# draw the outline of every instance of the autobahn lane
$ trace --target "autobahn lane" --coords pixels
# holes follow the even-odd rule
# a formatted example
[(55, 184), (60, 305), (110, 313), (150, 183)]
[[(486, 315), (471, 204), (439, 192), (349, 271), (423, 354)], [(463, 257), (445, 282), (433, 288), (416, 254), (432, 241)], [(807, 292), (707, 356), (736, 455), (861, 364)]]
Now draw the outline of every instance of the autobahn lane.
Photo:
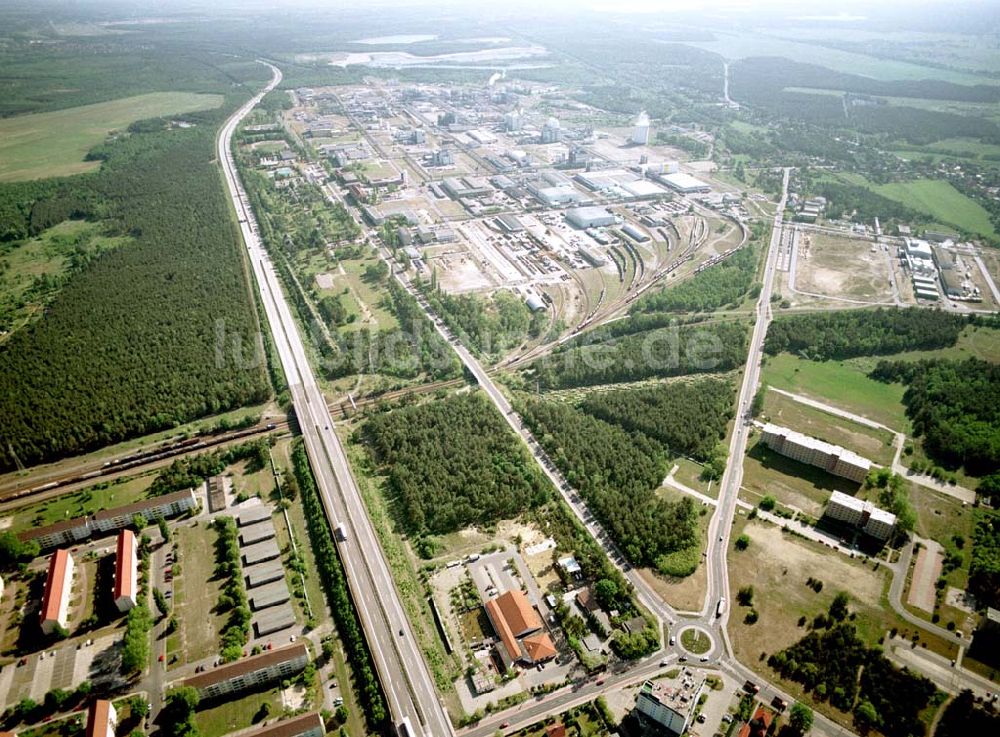
[(297, 327), (274, 268), (259, 239), (257, 225), (238, 176), (231, 148), (232, 135), (240, 121), (281, 79), (281, 72), (269, 64), (274, 76), (269, 86), (229, 119), (219, 137), (218, 152), (239, 221), (261, 300), (287, 381), (325, 513), (332, 530), (343, 524), (344, 538), (337, 542), (350, 590), (368, 641), (394, 726), (407, 719), (415, 733), (411, 737), (444, 737), (453, 734), (451, 723), (437, 695), (434, 682), (410, 626), (384, 556), (330, 416), (330, 412), (316, 382)]

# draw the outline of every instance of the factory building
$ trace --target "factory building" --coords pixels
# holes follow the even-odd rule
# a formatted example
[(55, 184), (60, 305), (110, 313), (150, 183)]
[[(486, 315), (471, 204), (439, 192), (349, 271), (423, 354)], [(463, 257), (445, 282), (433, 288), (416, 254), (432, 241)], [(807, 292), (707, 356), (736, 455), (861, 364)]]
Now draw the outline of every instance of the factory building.
[(930, 246), (926, 241), (910, 238), (906, 238), (903, 250), (903, 257), (912, 275), (927, 275), (932, 277), (936, 274), (936, 270), (933, 260), (933, 254)]
[(679, 687), (663, 681), (646, 681), (639, 691), (634, 712), (640, 721), (671, 737), (678, 737), (685, 732), (690, 723), (700, 695), (705, 685), (705, 676), (682, 675)]
[(550, 117), (544, 125), (541, 134), (541, 143), (546, 144), (559, 143), (562, 138), (562, 129), (558, 120), (554, 117)]
[(648, 145), (650, 134), (650, 119), (646, 111), (641, 111), (634, 122), (633, 127), (633, 131), (631, 137), (631, 143), (638, 145)]
[(454, 165), (454, 157), (452, 151), (448, 149), (440, 149), (433, 152), (431, 156), (431, 165), (441, 167)]
[(568, 223), (577, 228), (582, 229), (614, 225), (616, 221), (615, 216), (603, 207), (593, 206), (583, 207), (573, 208), (566, 211), (565, 216)]
[(625, 224), (621, 229), (622, 233), (637, 242), (646, 242), (650, 240), (650, 236), (633, 225), (631, 224)]
[(86, 731), (86, 737), (115, 737), (115, 730), (117, 726), (117, 711), (110, 700), (98, 699), (93, 702), (89, 710)]
[(521, 130), (523, 122), (523, 116), (521, 110), (515, 110), (509, 112), (504, 115), (504, 129), (508, 132), (518, 132)]
[(683, 194), (708, 192), (712, 189), (708, 184), (690, 175), (679, 171), (674, 173), (661, 174), (657, 176), (658, 181)]
[(266, 686), (301, 672), (309, 661), (308, 652), (304, 641), (286, 647), (270, 651), (226, 664), (184, 680), (180, 685), (194, 688), (202, 699), (209, 699), (240, 692), (248, 689)]
[(482, 197), (491, 194), (493, 190), (484, 179), (478, 177), (468, 176), (463, 177), (453, 177), (444, 180), (442, 187), (447, 194), (455, 199), (472, 198)]
[(773, 450), (794, 460), (821, 468), (835, 475), (860, 483), (864, 481), (872, 466), (871, 461), (851, 451), (786, 428), (768, 423), (763, 426), (762, 436), (763, 442)]
[(113, 594), (115, 604), (120, 612), (125, 612), (136, 606), (139, 587), (138, 570), (138, 549), (134, 532), (130, 529), (126, 529), (119, 532), (116, 548), (115, 574)]
[(537, 312), (546, 308), (544, 300), (540, 297), (534, 294), (529, 294), (524, 301), (531, 312)]
[(40, 623), (42, 631), (47, 635), (51, 635), (57, 628), (68, 629), (69, 621), (69, 606), (75, 569), (75, 561), (69, 551), (65, 549), (58, 549), (53, 553), (49, 566), (44, 590), (40, 615)]
[(871, 536), (880, 540), (885, 540), (890, 536), (895, 526), (896, 519), (894, 515), (875, 506), (870, 503), (838, 491), (834, 491), (826, 507), (825, 515), (835, 520), (841, 521), (854, 526)]
[(594, 267), (600, 267), (606, 264), (607, 260), (600, 254), (581, 246), (576, 250), (582, 259)]

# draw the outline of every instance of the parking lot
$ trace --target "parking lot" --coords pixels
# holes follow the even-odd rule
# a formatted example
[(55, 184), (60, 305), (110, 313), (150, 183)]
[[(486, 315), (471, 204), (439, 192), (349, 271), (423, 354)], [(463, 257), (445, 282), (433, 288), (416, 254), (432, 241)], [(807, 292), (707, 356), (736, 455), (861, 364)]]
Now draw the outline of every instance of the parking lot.
[(47, 692), (55, 688), (70, 690), (86, 679), (95, 682), (114, 680), (117, 668), (118, 654), (114, 646), (120, 637), (114, 635), (107, 635), (94, 639), (80, 640), (78, 644), (69, 643), (31, 655), (3, 669), (0, 673), (0, 697), (4, 708), (28, 697), (41, 702)]

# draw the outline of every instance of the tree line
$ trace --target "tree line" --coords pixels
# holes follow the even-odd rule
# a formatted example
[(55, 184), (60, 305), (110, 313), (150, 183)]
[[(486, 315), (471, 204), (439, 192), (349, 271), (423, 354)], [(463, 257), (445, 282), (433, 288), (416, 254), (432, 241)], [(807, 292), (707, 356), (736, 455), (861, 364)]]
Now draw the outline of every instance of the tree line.
[(747, 332), (744, 324), (733, 322), (705, 322), (651, 330), (584, 345), (576, 345), (558, 350), (533, 364), (531, 369), (541, 388), (554, 389), (636, 381), (654, 377), (665, 377), (708, 372), (725, 372), (741, 366), (746, 356)]
[(473, 524), (482, 524), (513, 517), (544, 502), (549, 496), (549, 486), (500, 414), (481, 392), (454, 395), (438, 401), (394, 409), (371, 418), (362, 427), (361, 434), (375, 461), (387, 476), (387, 487), (400, 521), (411, 534), (445, 534)]
[(938, 310), (925, 310), (894, 308), (868, 309), (820, 312), (778, 316), (770, 325), (764, 344), (764, 351), (770, 355), (786, 352), (804, 355), (815, 360), (837, 360), (861, 356), (885, 355), (913, 350), (928, 350), (954, 346), (964, 328), (971, 323), (968, 318), (955, 314)]
[(435, 313), (441, 316), (447, 326), (479, 355), (492, 355), (513, 347), (527, 338), (538, 337), (548, 318), (544, 310), (533, 313), (518, 295), (506, 290), (499, 290), (487, 301), (475, 295), (452, 295), (431, 286), (422, 290)]
[(672, 504), (654, 494), (667, 472), (666, 454), (659, 443), (637, 432), (631, 433), (565, 404), (528, 399), (519, 404), (519, 414), (573, 487), (579, 490), (589, 508), (605, 527), (626, 556), (636, 565), (657, 567), (670, 553), (690, 547), (696, 543), (695, 522), (697, 513), (689, 498)]
[(903, 383), (908, 387), (902, 400), (912, 424), (914, 435), (921, 438), (925, 453), (949, 468), (963, 466), (972, 473), (979, 475), (991, 474), (1000, 470), (1000, 365), (974, 358), (962, 361), (936, 359), (914, 362), (881, 360), (869, 376), (881, 381)]
[(1000, 517), (992, 513), (984, 511), (976, 511), (972, 550), (969, 573), (969, 592), (975, 596), (976, 600), (981, 606), (1000, 607)]

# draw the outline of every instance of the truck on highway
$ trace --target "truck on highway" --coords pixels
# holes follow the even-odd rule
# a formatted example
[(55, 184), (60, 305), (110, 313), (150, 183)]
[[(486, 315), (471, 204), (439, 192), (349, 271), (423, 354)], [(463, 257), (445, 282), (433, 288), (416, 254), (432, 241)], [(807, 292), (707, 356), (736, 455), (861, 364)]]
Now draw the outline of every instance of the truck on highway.
[(335, 531), (335, 536), (338, 542), (346, 542), (347, 537), (346, 528), (343, 521), (336, 526)]
[(726, 599), (721, 597), (717, 604), (716, 613), (716, 617), (721, 617), (725, 613), (726, 609)]

